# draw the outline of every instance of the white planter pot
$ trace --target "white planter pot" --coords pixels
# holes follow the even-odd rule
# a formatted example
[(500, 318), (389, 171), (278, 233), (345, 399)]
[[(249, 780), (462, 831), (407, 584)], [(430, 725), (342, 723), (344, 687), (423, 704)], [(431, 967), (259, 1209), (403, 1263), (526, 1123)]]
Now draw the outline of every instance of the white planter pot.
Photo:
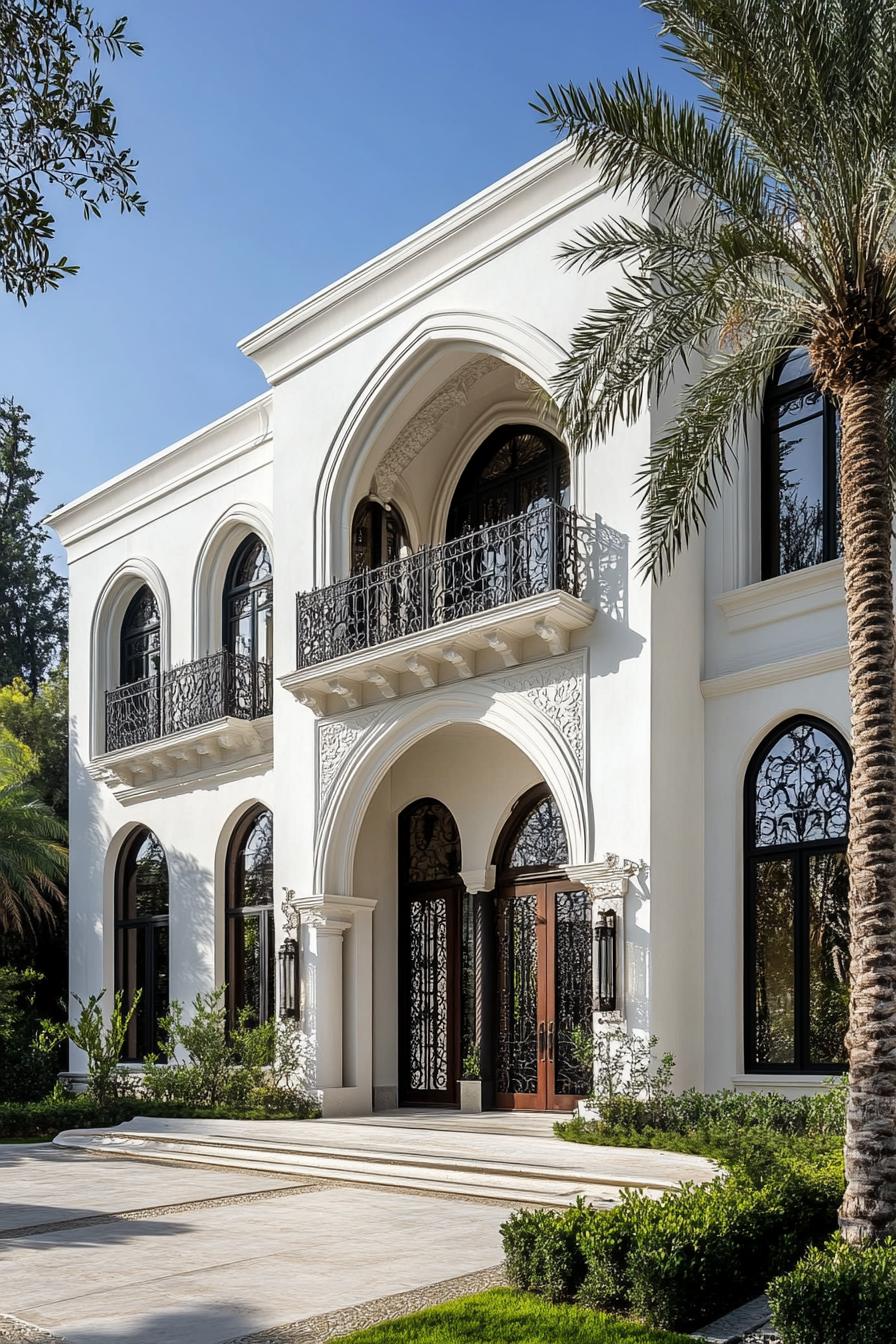
[(460, 1079), (460, 1108), (462, 1113), (477, 1113), (483, 1110), (482, 1098), (482, 1082), (478, 1079)]

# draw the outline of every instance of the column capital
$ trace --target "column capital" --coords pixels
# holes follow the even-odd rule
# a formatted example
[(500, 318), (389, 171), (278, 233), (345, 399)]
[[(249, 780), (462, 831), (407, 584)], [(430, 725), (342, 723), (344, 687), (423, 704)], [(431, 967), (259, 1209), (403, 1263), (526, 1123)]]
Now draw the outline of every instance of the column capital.
[(587, 889), (593, 900), (622, 899), (627, 893), (630, 879), (638, 874), (644, 866), (642, 862), (622, 859), (617, 854), (607, 853), (600, 859), (589, 864), (567, 866), (565, 871), (570, 878), (579, 883)]
[(467, 892), (472, 894), (493, 892), (496, 882), (496, 865), (490, 865), (484, 868), (463, 870), (459, 875)]
[(295, 932), (300, 924), (323, 930), (330, 929), (340, 932), (350, 927), (356, 914), (365, 911), (373, 911), (377, 903), (375, 899), (350, 896), (341, 896), (325, 893), (298, 895), (292, 890), (285, 889), (285, 897), (281, 906), (288, 930)]

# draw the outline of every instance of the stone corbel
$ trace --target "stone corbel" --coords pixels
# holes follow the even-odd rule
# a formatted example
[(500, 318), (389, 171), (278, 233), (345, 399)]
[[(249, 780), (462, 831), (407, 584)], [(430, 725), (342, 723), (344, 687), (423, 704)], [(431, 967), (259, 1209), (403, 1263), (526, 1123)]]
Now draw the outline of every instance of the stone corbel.
[(467, 892), (474, 895), (480, 893), (493, 891), (496, 883), (496, 868), (494, 864), (487, 867), (473, 870), (464, 870), (459, 875)]
[(618, 855), (606, 853), (602, 859), (590, 864), (567, 866), (566, 871), (570, 879), (581, 884), (591, 896), (593, 921), (602, 913), (612, 913), (615, 920), (616, 988), (616, 1009), (602, 1012), (597, 1006), (598, 1001), (595, 984), (594, 1007), (595, 1025), (625, 1021), (625, 943), (625, 898), (628, 892), (630, 880), (640, 872), (644, 866), (641, 862), (622, 859)]

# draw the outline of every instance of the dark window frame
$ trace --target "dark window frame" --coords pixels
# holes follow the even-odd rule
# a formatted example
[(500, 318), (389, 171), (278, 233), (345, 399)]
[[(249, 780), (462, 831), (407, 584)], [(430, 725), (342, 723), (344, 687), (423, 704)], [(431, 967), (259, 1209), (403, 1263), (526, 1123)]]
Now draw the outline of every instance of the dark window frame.
[[(367, 495), (357, 504), (352, 517), (350, 544), (350, 574), (354, 575), (374, 570), (400, 558), (402, 548), (410, 546), (409, 533), (403, 516), (396, 504), (390, 502), (388, 506), (376, 498)], [(370, 529), (364, 543), (367, 554), (365, 563), (360, 562), (361, 542), (358, 537), (359, 530), (366, 525)]]
[[(273, 563), (267, 543), (257, 533), (249, 533), (236, 548), (227, 570), (222, 597), (222, 646), (235, 656), (249, 657), (253, 665), (267, 661), (266, 657), (260, 657), (257, 645), (259, 613), (269, 607), (273, 619)], [(270, 578), (237, 584), (236, 577), (247, 554), (257, 546), (261, 546), (268, 558), (271, 570)], [(245, 596), (250, 596), (252, 607), (251, 634), (251, 649), (248, 655), (239, 653), (236, 634), (242, 616), (233, 616), (234, 601)], [(267, 594), (267, 600), (261, 600), (262, 594)]]
[[(555, 875), (562, 879), (568, 877), (563, 866), (569, 859), (540, 865), (521, 867), (509, 867), (509, 861), (518, 839), (531, 814), (546, 800), (550, 800), (557, 811), (566, 832), (562, 814), (551, 789), (546, 783), (539, 783), (530, 787), (514, 802), (511, 811), (500, 832), (494, 848), (494, 864), (498, 874), (510, 878), (528, 874)], [(568, 835), (566, 835), (567, 853), (568, 849)], [(572, 883), (571, 888), (577, 885)]]
[[(449, 508), (445, 540), (452, 540), (484, 526), (523, 514), (528, 507), (521, 503), (523, 485), (546, 468), (537, 460), (532, 466), (518, 465), (516, 447), (512, 445), (513, 464), (507, 472), (488, 481), (484, 479), (484, 472), (505, 446), (525, 436), (533, 436), (543, 441), (547, 450), (548, 498), (557, 504), (563, 504), (563, 494), (571, 489), (571, 460), (567, 448), (555, 435), (537, 425), (524, 423), (508, 423), (500, 426), (485, 438), (468, 460), (454, 490)], [(485, 506), (489, 498), (501, 488), (502, 483), (510, 489), (511, 501), (508, 509), (495, 518)]]
[[(815, 389), (815, 384), (810, 372), (785, 383), (778, 383), (781, 373), (793, 351), (780, 361), (766, 386), (763, 400), (761, 428), (761, 559), (763, 580), (781, 576), (780, 561), (780, 456), (777, 445), (776, 422), (778, 409), (782, 403), (798, 398)], [(824, 563), (840, 557), (838, 526), (838, 467), (837, 458), (838, 412), (830, 398), (821, 393), (823, 428), (822, 498), (823, 526), (822, 559), (818, 563)], [(817, 417), (814, 413), (794, 422), (790, 429)], [(784, 573), (802, 572), (795, 569)]]
[[(241, 1010), (246, 1006), (254, 1010), (252, 1020), (261, 1024), (269, 1020), (275, 1013), (276, 989), (272, 987), (276, 957), (276, 931), (274, 923), (273, 876), (270, 902), (248, 906), (235, 898), (244, 883), (244, 861), (245, 847), (259, 819), (266, 814), (270, 815), (273, 836), (273, 815), (270, 808), (257, 803), (247, 810), (235, 825), (228, 846), (225, 867), (225, 999), (228, 1027), (233, 1027)], [(238, 998), (233, 963), (237, 934), (247, 919), (257, 920), (259, 943), (259, 962), (264, 971), (259, 978), (259, 999), (257, 1005), (247, 1004), (243, 995)]]
[[(158, 1023), (168, 1009), (169, 1003), (157, 1004), (155, 991), (157, 963), (153, 930), (162, 926), (170, 930), (170, 881), (165, 850), (155, 833), (147, 826), (137, 826), (128, 837), (119, 854), (116, 866), (114, 896), (114, 980), (116, 992), (126, 988), (123, 977), (122, 946), (127, 931), (133, 929), (144, 930), (143, 966), (133, 988), (142, 990), (140, 1007), (131, 1019), (122, 1056), (122, 1062), (140, 1063), (148, 1053), (158, 1050)], [(165, 878), (169, 904), (163, 914), (126, 916), (128, 886), (136, 878), (136, 856), (149, 838), (155, 840), (165, 859)], [(169, 942), (167, 971), (170, 976), (170, 946)]]
[[(809, 860), (814, 853), (847, 853), (848, 837), (759, 846), (756, 841), (756, 787), (759, 770), (773, 747), (797, 727), (808, 725), (825, 734), (841, 752), (848, 781), (852, 770), (852, 755), (849, 745), (834, 725), (813, 714), (795, 714), (776, 724), (764, 737), (752, 755), (745, 775), (743, 793), (744, 926), (744, 1071), (748, 1074), (827, 1076), (847, 1072), (847, 1063), (811, 1063), (808, 1054), (810, 1029), (809, 958)], [(793, 937), (794, 941), (794, 1063), (776, 1064), (756, 1060), (756, 906), (758, 865), (770, 859), (791, 863), (794, 903)]]
[[(144, 582), (133, 594), (124, 613), (119, 634), (119, 686), (125, 686), (159, 676), (161, 655), (161, 622), (158, 601), (151, 587)], [(155, 614), (153, 620), (136, 623), (135, 618), (137, 610), (145, 599), (143, 594), (148, 594), (152, 601)], [(154, 634), (156, 642), (141, 652), (135, 652), (128, 647), (137, 641), (145, 641)], [(142, 664), (137, 675), (133, 675), (133, 670), (138, 662)]]

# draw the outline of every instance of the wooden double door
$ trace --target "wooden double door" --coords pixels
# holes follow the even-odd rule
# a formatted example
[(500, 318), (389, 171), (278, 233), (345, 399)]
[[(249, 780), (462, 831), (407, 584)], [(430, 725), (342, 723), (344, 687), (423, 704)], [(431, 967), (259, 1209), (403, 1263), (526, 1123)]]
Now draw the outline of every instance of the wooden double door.
[(499, 1108), (522, 1110), (573, 1110), (578, 1099), (590, 1090), (591, 1076), (576, 1048), (577, 1031), (590, 1034), (592, 1009), (592, 933), (591, 902), (587, 892), (566, 880), (519, 877), (499, 884), (496, 895), (495, 926), (496, 1050), (495, 1055), (496, 1103)]

